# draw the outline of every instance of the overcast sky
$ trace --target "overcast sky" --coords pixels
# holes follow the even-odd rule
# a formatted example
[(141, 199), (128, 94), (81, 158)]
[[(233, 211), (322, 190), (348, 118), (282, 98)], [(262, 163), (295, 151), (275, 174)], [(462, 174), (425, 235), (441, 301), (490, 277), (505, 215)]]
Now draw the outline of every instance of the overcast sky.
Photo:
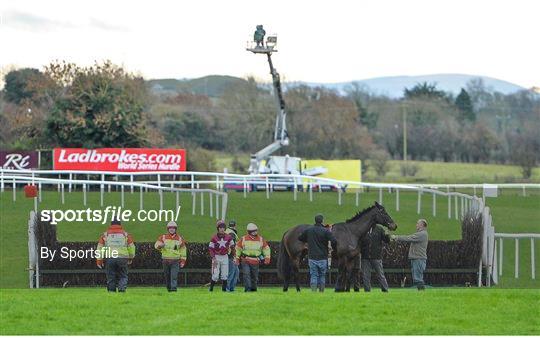
[(106, 58), (148, 78), (190, 78), (213, 74), (240, 76), (254, 75), (263, 81), (270, 78), (265, 58), (245, 51), (246, 41), (251, 38), (256, 24), (264, 24), (267, 33), (277, 33), (279, 51), (275, 56), (275, 65), (286, 81), (339, 82), (385, 76), (457, 73), (484, 75), (506, 80), (528, 88), (540, 85), (540, 0), (479, 1), (470, 0), (408, 1), (312, 1), (235, 1), (231, 0), (147, 1), (80, 0), (76, 1), (2, 0), (0, 4), (0, 67), (5, 69), (10, 66), (39, 68), (55, 59), (86, 65)]

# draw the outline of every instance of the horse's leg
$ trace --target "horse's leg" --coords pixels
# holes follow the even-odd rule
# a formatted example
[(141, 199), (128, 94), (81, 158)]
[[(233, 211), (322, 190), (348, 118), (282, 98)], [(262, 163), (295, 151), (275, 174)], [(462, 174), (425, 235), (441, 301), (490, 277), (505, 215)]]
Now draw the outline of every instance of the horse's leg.
[(343, 290), (344, 272), (345, 268), (344, 270), (343, 258), (339, 258), (338, 261), (338, 272), (336, 280), (336, 283), (335, 292), (342, 292)]
[(295, 283), (297, 292), (299, 292), (301, 291), (300, 287), (299, 274), (299, 267), (295, 267)]
[(347, 258), (346, 261), (345, 267), (346, 283), (345, 290), (346, 292), (350, 292), (351, 280), (352, 282), (353, 276), (353, 270), (352, 272), (353, 265), (353, 261), (355, 260)]

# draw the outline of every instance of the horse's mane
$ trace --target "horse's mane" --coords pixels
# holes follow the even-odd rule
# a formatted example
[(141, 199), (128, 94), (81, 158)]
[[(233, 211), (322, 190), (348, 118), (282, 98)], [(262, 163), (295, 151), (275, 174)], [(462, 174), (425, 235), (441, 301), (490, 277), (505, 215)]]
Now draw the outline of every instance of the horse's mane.
[(357, 213), (351, 218), (347, 220), (346, 219), (346, 223), (350, 223), (355, 221), (362, 217), (365, 214), (370, 211), (374, 208), (375, 208), (375, 205), (371, 205), (373, 206), (368, 207), (361, 211)]

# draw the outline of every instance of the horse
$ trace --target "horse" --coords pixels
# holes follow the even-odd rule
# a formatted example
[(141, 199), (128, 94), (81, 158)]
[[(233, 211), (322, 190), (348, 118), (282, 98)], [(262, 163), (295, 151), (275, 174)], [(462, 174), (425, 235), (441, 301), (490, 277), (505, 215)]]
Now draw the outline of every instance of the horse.
[[(361, 237), (377, 224), (382, 225), (393, 231), (397, 229), (397, 225), (388, 214), (383, 206), (376, 202), (373, 205), (359, 212), (351, 218), (341, 223), (337, 223), (332, 226), (331, 230), (337, 241), (337, 249), (332, 255), (338, 263), (338, 276), (335, 292), (350, 291), (350, 283), (353, 276), (353, 267), (355, 260), (357, 263), (360, 250), (360, 241)], [(299, 266), (302, 260), (307, 253), (307, 249), (306, 244), (297, 239), (303, 231), (312, 225), (304, 224), (300, 224), (286, 231), (283, 236), (280, 245), (277, 265), (278, 269), (278, 276), (284, 281), (283, 288), (284, 292), (288, 291), (289, 283), (293, 278), (298, 292), (300, 291), (300, 287), (298, 278)]]

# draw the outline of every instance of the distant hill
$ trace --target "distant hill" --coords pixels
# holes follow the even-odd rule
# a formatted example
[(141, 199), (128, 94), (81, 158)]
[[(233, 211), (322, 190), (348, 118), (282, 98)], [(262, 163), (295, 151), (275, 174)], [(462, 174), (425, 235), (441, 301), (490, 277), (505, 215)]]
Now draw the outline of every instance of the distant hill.
[(212, 75), (194, 79), (162, 79), (148, 80), (147, 82), (151, 91), (157, 94), (174, 94), (180, 92), (204, 95), (211, 97), (217, 97), (221, 96), (226, 88), (231, 85), (241, 84), (247, 82), (244, 79), (231, 76)]
[[(428, 82), (437, 84), (437, 88), (457, 95), (462, 87), (466, 87), (467, 82), (475, 78), (479, 78), (483, 79), (485, 86), (490, 90), (507, 94), (526, 89), (518, 85), (499, 79), (483, 76), (460, 74), (432, 74), (434, 75), (381, 77), (354, 81), (366, 86), (368, 90), (376, 94), (384, 95), (394, 98), (402, 97), (404, 88), (410, 88), (414, 86), (418, 83)], [(228, 86), (242, 84), (247, 80), (238, 77), (219, 75), (212, 75), (194, 79), (157, 79), (147, 81), (151, 91), (157, 94), (168, 94), (172, 95), (179, 92), (207, 95), (211, 97), (218, 97), (222, 95), (224, 91)], [(286, 83), (284, 87), (289, 88), (297, 85), (304, 84), (310, 86), (321, 86), (339, 91), (339, 92), (344, 93), (346, 89), (352, 82), (330, 83), (312, 83), (302, 82)]]
[[(463, 86), (464, 89), (467, 83), (472, 79), (477, 78), (483, 79), (485, 86), (491, 90), (507, 94), (526, 89), (518, 85), (499, 79), (483, 76), (460, 74), (431, 74), (433, 75), (411, 76), (404, 76), (382, 77), (353, 81), (367, 86), (369, 90), (376, 94), (385, 95), (394, 98), (398, 98), (403, 96), (404, 88), (410, 88), (414, 86), (418, 83), (428, 82), (437, 84), (437, 88), (457, 95)], [(330, 84), (326, 83), (305, 83), (310, 86), (321, 86), (334, 89), (343, 92), (352, 82), (346, 82)]]

